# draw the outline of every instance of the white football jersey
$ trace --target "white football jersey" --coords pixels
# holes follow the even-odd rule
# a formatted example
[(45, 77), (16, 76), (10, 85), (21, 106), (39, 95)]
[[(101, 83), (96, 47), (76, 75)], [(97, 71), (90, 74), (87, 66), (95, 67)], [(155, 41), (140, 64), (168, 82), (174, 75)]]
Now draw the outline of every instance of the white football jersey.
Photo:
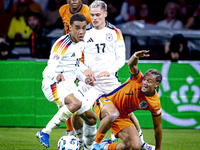
[(70, 32), (69, 34), (62, 36), (56, 41), (52, 47), (50, 57), (48, 61), (48, 65), (47, 66), (43, 72), (43, 78), (54, 80), (56, 81), (55, 79), (59, 73), (60, 74), (62, 72), (65, 78), (65, 80), (69, 79), (70, 80), (75, 80), (77, 76), (77, 73), (79, 69), (79, 63), (81, 58), (82, 52), (85, 46), (85, 43), (81, 41), (81, 42), (76, 43), (72, 41), (70, 37)]
[(125, 46), (123, 37), (120, 30), (118, 29), (113, 25), (106, 21), (106, 25), (103, 29), (99, 30), (94, 29), (92, 24), (87, 25), (87, 30), (84, 39), (86, 46), (84, 50), (84, 62), (85, 66), (92, 70), (95, 74), (95, 76), (96, 76), (103, 71), (107, 71), (112, 75), (110, 76), (115, 76), (116, 72), (125, 64)]

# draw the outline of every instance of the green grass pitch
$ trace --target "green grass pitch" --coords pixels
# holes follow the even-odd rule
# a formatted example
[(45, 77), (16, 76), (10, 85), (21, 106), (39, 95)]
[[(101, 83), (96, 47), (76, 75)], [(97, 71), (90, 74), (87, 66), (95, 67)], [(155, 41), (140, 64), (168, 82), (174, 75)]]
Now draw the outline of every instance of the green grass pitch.
[[(0, 150), (42, 150), (47, 149), (41, 145), (38, 141), (35, 136), (36, 132), (40, 130), (40, 128), (7, 128), (1, 127), (0, 130)], [(162, 150), (200, 150), (200, 131), (198, 130), (188, 130), (180, 129), (182, 130), (168, 129), (163, 129), (163, 131)], [(57, 148), (57, 143), (59, 139), (61, 136), (65, 135), (65, 129), (63, 128), (59, 128), (53, 130), (50, 136), (50, 146), (47, 150), (56, 150)], [(150, 144), (154, 145), (155, 141), (154, 136), (154, 130), (152, 129), (143, 129), (144, 140)], [(106, 137), (110, 137), (110, 132), (106, 133)], [(119, 139), (116, 141), (118, 143), (122, 141)]]

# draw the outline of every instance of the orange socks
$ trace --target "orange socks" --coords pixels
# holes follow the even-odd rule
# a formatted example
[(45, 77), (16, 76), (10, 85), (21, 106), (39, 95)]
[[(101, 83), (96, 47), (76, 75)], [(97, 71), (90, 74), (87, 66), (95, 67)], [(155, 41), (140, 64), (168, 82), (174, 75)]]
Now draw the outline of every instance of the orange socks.
[(104, 138), (105, 134), (101, 133), (97, 130), (95, 141), (97, 143), (101, 143), (102, 139)]
[[(105, 134), (101, 133), (97, 130), (95, 141), (97, 143), (101, 143), (102, 139), (104, 138)], [(116, 150), (116, 148), (118, 144), (119, 143), (112, 143), (108, 145), (108, 150)]]
[(110, 145), (109, 143), (108, 150), (116, 150), (116, 145), (117, 147), (118, 143), (111, 143)]
[(66, 121), (67, 131), (72, 131), (73, 129), (73, 127), (71, 123), (71, 117)]

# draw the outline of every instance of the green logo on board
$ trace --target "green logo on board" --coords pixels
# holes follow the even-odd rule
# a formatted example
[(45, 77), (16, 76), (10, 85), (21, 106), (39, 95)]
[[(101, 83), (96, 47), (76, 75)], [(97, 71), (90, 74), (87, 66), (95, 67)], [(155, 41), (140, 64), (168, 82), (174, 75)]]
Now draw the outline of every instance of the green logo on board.
[(161, 72), (163, 76), (163, 80), (160, 86), (160, 91), (159, 93), (161, 102), (162, 110), (162, 118), (169, 123), (171, 124), (167, 125), (172, 128), (182, 127), (185, 128), (193, 128), (200, 129), (200, 62), (180, 63), (180, 64), (168, 62), (165, 62), (162, 67)]

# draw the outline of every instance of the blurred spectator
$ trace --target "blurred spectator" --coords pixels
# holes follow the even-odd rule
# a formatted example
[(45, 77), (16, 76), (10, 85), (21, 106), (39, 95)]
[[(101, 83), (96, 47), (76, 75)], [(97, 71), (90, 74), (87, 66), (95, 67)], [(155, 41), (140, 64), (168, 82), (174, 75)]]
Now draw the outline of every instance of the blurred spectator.
[(91, 2), (90, 0), (82, 0), (82, 3), (88, 6), (92, 3)]
[(0, 38), (0, 59), (3, 60), (7, 60), (9, 58), (19, 58), (19, 55), (13, 51), (11, 45), (10, 44), (6, 42), (4, 38)]
[[(12, 18), (15, 16), (18, 6), (18, 3), (22, 0), (0, 0), (0, 22), (3, 22), (3, 24), (1, 24), (0, 33), (2, 35), (7, 35), (9, 26)], [(37, 12), (42, 13), (42, 9), (41, 9), (40, 5), (33, 0), (23, 0), (23, 2), (27, 5), (30, 10)]]
[(0, 33), (1, 36), (7, 35), (7, 33), (10, 23), (11, 20), (14, 15), (10, 16), (12, 15), (9, 15), (10, 9), (12, 5), (12, 3), (8, 4), (8, 5), (6, 8), (4, 4), (5, 2), (2, 0), (0, 2), (0, 20), (1, 24)]
[(34, 58), (48, 58), (50, 53), (50, 49), (51, 43), (46, 36), (49, 32), (47, 29), (43, 28), (42, 23), (42, 15), (39, 13), (34, 12), (30, 12), (28, 18), (28, 24), (33, 31), (29, 39), (29, 45), (31, 52), (31, 56)]
[(120, 13), (120, 11), (122, 3), (121, 1), (114, 1), (114, 2), (111, 0), (103, 0), (106, 2), (107, 6), (108, 16), (106, 17), (106, 21), (107, 20), (111, 23), (115, 25), (116, 24), (115, 20), (115, 16), (116, 18)]
[(151, 24), (156, 24), (156, 22), (152, 20), (151, 15), (150, 17), (149, 9), (147, 3), (142, 3), (139, 9), (138, 13), (136, 13), (136, 18), (134, 19), (139, 20), (143, 20), (146, 22), (144, 23)]
[(173, 36), (170, 43), (168, 42), (166, 43), (165, 48), (165, 60), (171, 60), (173, 62), (177, 62), (179, 60), (188, 60), (189, 49), (188, 48), (186, 39), (184, 38), (182, 34), (177, 34)]
[(157, 26), (164, 27), (170, 29), (182, 29), (183, 27), (183, 23), (179, 20), (180, 14), (181, 13), (180, 10), (180, 6), (177, 4), (173, 2), (169, 2), (169, 4), (168, 2), (165, 8), (164, 13), (164, 14), (166, 18), (165, 19), (158, 22), (157, 21)]
[(200, 4), (199, 2), (196, 6), (195, 11), (192, 16), (188, 19), (186, 24), (185, 24), (184, 28), (191, 29), (200, 29)]
[(17, 8), (17, 10), (14, 17), (12, 19), (10, 23), (7, 36), (11, 40), (14, 45), (27, 45), (27, 41), (26, 41), (29, 37), (32, 32), (32, 31), (28, 25), (27, 25), (26, 21), (27, 15), (29, 11), (28, 7), (24, 0), (20, 0), (18, 3)]
[(117, 24), (126, 22), (131, 21), (135, 19), (136, 11), (137, 7), (139, 7), (141, 2), (140, 0), (124, 0), (122, 3), (122, 4), (121, 8), (120, 13), (115, 19), (115, 20)]
[(191, 2), (187, 2), (183, 8), (182, 9), (181, 17), (182, 15), (181, 19), (184, 25), (184, 29), (185, 27), (185, 26), (188, 21), (192, 16), (193, 18), (193, 15), (195, 11), (194, 4)]
[[(35, 2), (40, 5), (40, 6), (42, 10), (42, 14), (45, 14), (46, 9), (49, 2), (49, 0), (34, 0), (34, 2)], [(32, 9), (32, 11), (33, 11), (33, 10)]]
[(44, 15), (45, 23), (45, 28), (49, 30), (52, 30), (56, 28), (60, 28), (63, 29), (64, 25), (63, 27), (62, 17), (61, 19), (59, 12), (59, 8), (66, 3), (66, 0), (49, 0), (48, 6), (46, 10)]

